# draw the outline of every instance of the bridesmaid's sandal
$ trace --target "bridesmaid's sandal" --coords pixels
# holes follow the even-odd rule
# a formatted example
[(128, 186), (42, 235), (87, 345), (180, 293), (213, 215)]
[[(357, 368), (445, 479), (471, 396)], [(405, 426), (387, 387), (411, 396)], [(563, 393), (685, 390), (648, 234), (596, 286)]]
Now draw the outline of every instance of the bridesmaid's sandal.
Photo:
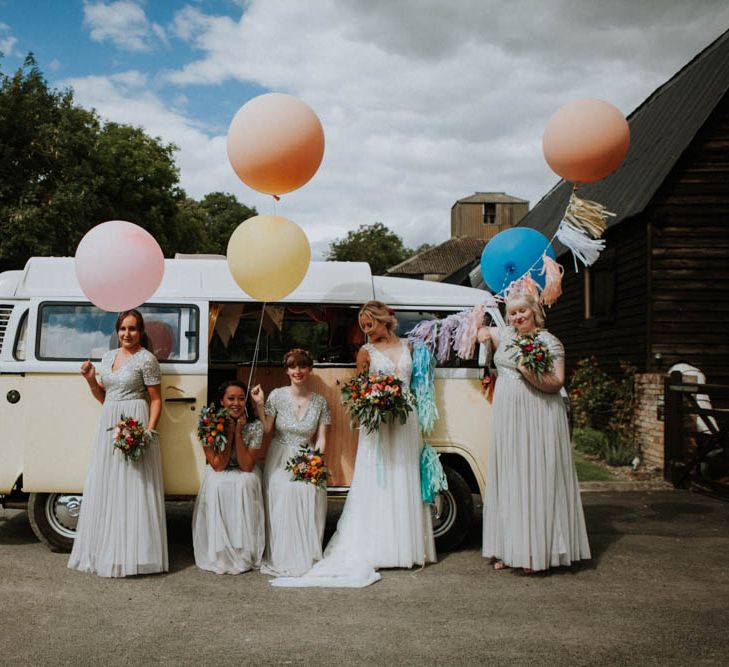
[(496, 570), (504, 570), (509, 568), (510, 567), (501, 561), (494, 561), (493, 565), (493, 569)]

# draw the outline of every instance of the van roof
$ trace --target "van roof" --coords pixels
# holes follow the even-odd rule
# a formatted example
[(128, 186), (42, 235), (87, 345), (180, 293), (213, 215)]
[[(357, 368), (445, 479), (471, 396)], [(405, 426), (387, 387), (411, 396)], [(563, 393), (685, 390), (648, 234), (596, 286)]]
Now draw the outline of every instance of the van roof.
[[(364, 262), (311, 262), (305, 279), (283, 302), (360, 304), (375, 297), (391, 305), (466, 307), (483, 303), (490, 295), (482, 290), (443, 283), (390, 277), (372, 276), (369, 265)], [(252, 300), (234, 282), (225, 259), (166, 259), (164, 276), (161, 285), (149, 301), (166, 301), (184, 299), (201, 299), (217, 301), (248, 301)], [(0, 298), (49, 298), (86, 299), (76, 279), (73, 257), (35, 257), (29, 259), (23, 271), (10, 271), (0, 274)]]

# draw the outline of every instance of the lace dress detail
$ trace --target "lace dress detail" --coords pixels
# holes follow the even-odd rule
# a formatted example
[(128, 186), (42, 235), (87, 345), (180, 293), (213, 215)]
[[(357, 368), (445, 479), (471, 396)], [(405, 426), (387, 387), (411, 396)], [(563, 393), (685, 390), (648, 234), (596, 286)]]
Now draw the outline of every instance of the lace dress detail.
[[(352, 483), (335, 533), (326, 548), (323, 559), (302, 577), (276, 579), (271, 583), (276, 586), (309, 587), (364, 587), (381, 579), (377, 568), (409, 567), (436, 560), (430, 509), (421, 498), (419, 460), (422, 444), (417, 414), (413, 411), (403, 426), (399, 422), (382, 424), (378, 433), (369, 434), (360, 428), (358, 447)], [(365, 345), (370, 357), (370, 372), (398, 375), (405, 386), (409, 386), (412, 369), (412, 359), (407, 345), (402, 341), (399, 359), (394, 361), (371, 344)]]
[[(499, 346), (494, 356), (498, 372), (493, 404), (493, 436), (488, 456), (486, 493), (483, 521), (483, 556), (497, 558), (509, 566), (542, 570), (590, 557), (590, 553), (577, 479), (572, 459), (568, 421), (562, 395), (542, 392), (525, 380), (517, 368), (516, 351), (508, 347), (517, 334), (513, 326), (499, 329)], [(565, 357), (561, 341), (543, 329), (538, 335), (555, 359)]]
[(119, 349), (106, 352), (99, 365), (98, 375), (105, 388), (105, 397), (91, 455), (77, 531), (68, 567), (108, 577), (118, 577), (167, 571), (168, 559), (163, 482), (159, 443), (154, 439), (137, 462), (128, 462), (112, 445), (113, 436), (111, 430), (122, 417), (132, 417), (144, 424), (148, 422), (149, 412), (146, 396), (146, 385), (160, 385), (160, 366), (152, 353), (142, 347), (114, 372), (112, 367)]
[[(202, 484), (195, 503), (192, 520), (194, 553), (196, 565), (202, 569), (221, 574), (237, 574), (260, 567), (265, 544), (265, 520), (261, 469), (257, 464), (250, 473), (240, 469), (237, 462), (234, 446), (226, 470), (216, 471), (206, 464)], [(260, 449), (262, 440), (263, 426), (259, 419), (243, 424), (242, 431), (243, 440), (249, 449)]]
[(326, 517), (327, 491), (305, 482), (291, 480), (291, 473), (285, 470), (286, 461), (298, 452), (300, 446), (314, 444), (320, 424), (331, 424), (331, 418), (326, 400), (319, 394), (313, 392), (303, 415), (297, 416), (294, 402), (288, 387), (274, 389), (266, 400), (265, 414), (276, 417), (274, 435), (268, 451), (263, 475), (266, 513), (266, 548), (261, 572), (276, 576), (297, 576), (309, 570), (315, 561), (322, 557), (322, 542)]

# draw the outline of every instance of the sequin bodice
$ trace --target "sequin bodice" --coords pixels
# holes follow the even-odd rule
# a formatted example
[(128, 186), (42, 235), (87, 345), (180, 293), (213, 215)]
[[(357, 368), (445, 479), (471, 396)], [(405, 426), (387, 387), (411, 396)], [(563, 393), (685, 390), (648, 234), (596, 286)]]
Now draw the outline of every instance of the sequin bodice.
[(105, 389), (105, 400), (121, 400), (144, 399), (146, 395), (146, 386), (161, 384), (159, 363), (154, 355), (146, 349), (142, 348), (115, 371), (111, 369), (119, 349), (107, 351), (102, 358), (98, 372)]
[[(392, 374), (399, 378), (402, 382), (404, 387), (408, 388), (410, 384), (412, 369), (412, 358), (406, 343), (402, 340), (400, 341), (402, 348), (397, 362), (393, 362), (390, 356), (379, 350), (372, 344), (368, 343), (363, 346), (368, 352), (370, 357), (370, 362), (369, 373)], [(394, 355), (390, 349), (390, 354)]]
[(289, 391), (288, 387), (273, 389), (267, 400), (265, 408), (266, 414), (275, 416), (275, 430), (273, 442), (279, 445), (295, 449), (307, 444), (313, 444), (320, 423), (329, 424), (331, 419), (327, 403), (323, 396), (312, 392), (309, 402), (303, 415), (299, 418), (296, 413), (294, 401)]

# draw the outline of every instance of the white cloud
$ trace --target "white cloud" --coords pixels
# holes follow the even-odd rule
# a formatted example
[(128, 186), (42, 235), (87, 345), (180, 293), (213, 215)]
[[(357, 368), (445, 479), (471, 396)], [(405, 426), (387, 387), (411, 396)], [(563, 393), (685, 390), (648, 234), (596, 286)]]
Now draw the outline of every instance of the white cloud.
[(18, 41), (11, 33), (11, 28), (6, 24), (0, 22), (0, 52), (7, 56), (13, 55), (15, 52), (15, 46)]
[[(448, 238), (452, 202), (475, 191), (504, 191), (535, 203), (557, 181), (541, 155), (541, 136), (548, 117), (566, 102), (587, 96), (612, 100), (626, 115), (729, 25), (729, 9), (723, 0), (663, 1), (659, 10), (651, 3), (554, 0), (513, 0), (509, 5), (493, 0), (371, 0), (365, 3), (357, 0), (252, 0), (238, 22), (229, 17), (208, 15), (190, 5), (177, 13), (169, 32), (200, 55), (176, 71), (157, 74), (191, 98), (186, 86), (194, 85), (197, 99), (203, 90), (212, 106), (228, 80), (295, 94), (313, 107), (321, 119), (326, 133), (325, 157), (319, 172), (306, 186), (284, 197), (275, 209), (303, 226), (316, 250), (360, 225), (381, 221), (402, 235), (409, 246)], [(272, 200), (239, 184), (227, 162), (224, 139), (184, 115), (182, 101), (173, 94), (169, 106), (143, 83), (111, 77), (102, 81), (70, 80), (83, 104), (92, 103), (106, 117), (133, 123), (180, 146), (179, 163), (183, 187), (197, 198), (212, 190), (228, 190), (263, 213), (273, 212)]]
[(148, 52), (153, 50), (158, 42), (168, 45), (166, 33), (163, 27), (148, 20), (143, 8), (137, 3), (130, 0), (118, 0), (110, 3), (98, 2), (84, 2), (84, 25), (89, 28), (91, 40), (102, 43), (108, 40), (121, 50), (132, 52)]

